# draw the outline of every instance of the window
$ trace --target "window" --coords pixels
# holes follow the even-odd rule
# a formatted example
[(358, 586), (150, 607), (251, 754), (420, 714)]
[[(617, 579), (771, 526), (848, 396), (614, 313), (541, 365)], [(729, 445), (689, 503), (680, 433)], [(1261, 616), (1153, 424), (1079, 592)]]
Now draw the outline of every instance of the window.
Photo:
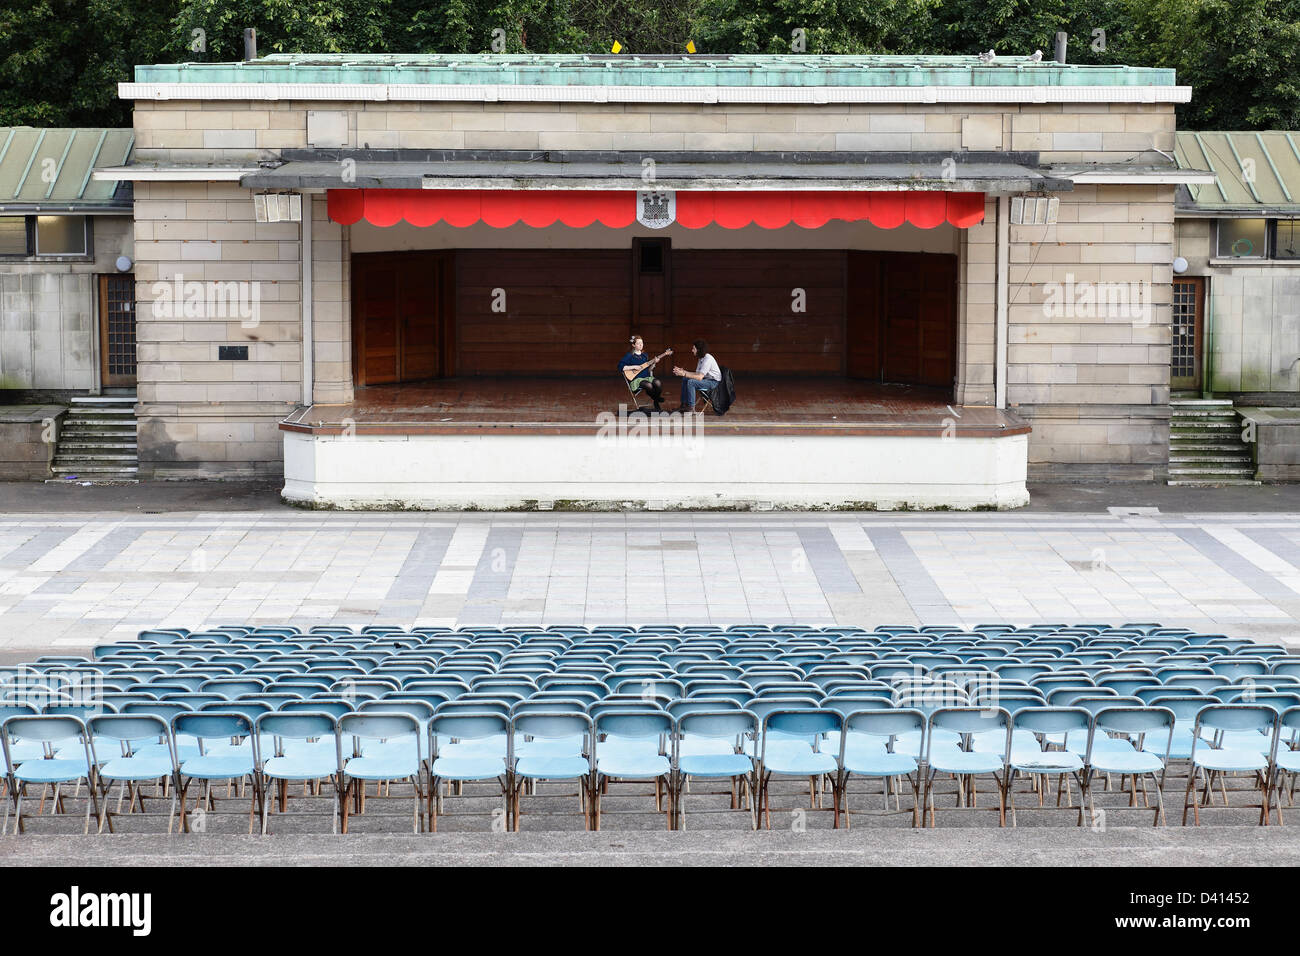
[(27, 226), (25, 217), (10, 217), (0, 217), (0, 256), (27, 256)]
[(1280, 259), (1293, 259), (1300, 258), (1300, 220), (1277, 220), (1274, 247), (1274, 257)]
[(61, 256), (88, 257), (91, 252), (91, 230), (89, 217), (73, 215), (44, 215), (40, 216), (0, 216), (0, 257), (57, 257)]
[(1267, 247), (1268, 219), (1223, 219), (1218, 222), (1217, 256), (1224, 258), (1267, 258)]
[(36, 255), (85, 255), (87, 251), (86, 216), (37, 216), (36, 221)]

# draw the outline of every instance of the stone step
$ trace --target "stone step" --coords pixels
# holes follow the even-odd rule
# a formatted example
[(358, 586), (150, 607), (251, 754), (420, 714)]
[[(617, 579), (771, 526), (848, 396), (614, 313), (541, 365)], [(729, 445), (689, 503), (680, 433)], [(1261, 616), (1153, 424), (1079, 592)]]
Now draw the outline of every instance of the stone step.
[(1215, 480), (1179, 480), (1171, 479), (1166, 482), (1167, 486), (1186, 487), (1207, 487), (1230, 486), (1261, 486), (1261, 481), (1250, 479), (1226, 478)]
[(56, 476), (61, 475), (67, 476), (78, 475), (96, 475), (117, 474), (135, 476), (138, 472), (138, 467), (133, 465), (86, 464), (88, 465), (72, 467), (56, 465), (52, 469)]
[(119, 396), (107, 395), (105, 396), (75, 396), (70, 399), (70, 404), (74, 406), (101, 406), (124, 405), (134, 406), (139, 399), (134, 395), (127, 395)]
[(1171, 409), (1171, 420), (1234, 420), (1238, 417), (1236, 411), (1231, 409), (1222, 411), (1214, 410), (1193, 410)]
[(1251, 467), (1245, 467), (1198, 465), (1191, 465), (1185, 466), (1172, 464), (1169, 468), (1169, 475), (1173, 476), (1188, 477), (1215, 475), (1220, 475), (1232, 477), (1253, 477), (1255, 469)]
[(1208, 453), (1171, 455), (1169, 465), (1186, 465), (1196, 463), (1225, 463), (1243, 467), (1248, 466), (1253, 466), (1253, 461), (1249, 455), (1227, 455)]
[(65, 455), (60, 453), (55, 455), (54, 466), (61, 469), (70, 469), (103, 465), (111, 465), (115, 467), (124, 467), (138, 464), (138, 455), (134, 453), (120, 454), (98, 453), (91, 455)]
[(120, 441), (104, 440), (100, 441), (90, 440), (72, 440), (59, 442), (58, 454), (62, 455), (65, 452), (71, 453), (79, 451), (109, 451), (128, 452), (134, 454), (138, 452), (137, 442), (125, 440)]
[(1170, 403), (1171, 407), (1232, 407), (1234, 403), (1232, 399), (1209, 399), (1187, 398), (1171, 398)]
[(1216, 452), (1245, 454), (1248, 458), (1250, 454), (1243, 443), (1198, 441), (1180, 441), (1176, 442), (1171, 440), (1171, 455), (1187, 452)]

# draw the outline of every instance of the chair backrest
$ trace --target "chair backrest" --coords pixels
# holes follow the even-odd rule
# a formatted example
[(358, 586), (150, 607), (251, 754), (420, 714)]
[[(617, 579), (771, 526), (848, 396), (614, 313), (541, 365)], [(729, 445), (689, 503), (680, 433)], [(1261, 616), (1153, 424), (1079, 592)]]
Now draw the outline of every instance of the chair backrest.
[(1279, 713), (1271, 707), (1246, 704), (1209, 704), (1198, 713), (1197, 723), (1200, 727), (1217, 731), (1236, 731), (1265, 730), (1273, 733), (1278, 725)]
[(488, 712), (468, 713), (461, 714), (435, 715), (429, 725), (430, 732), (434, 737), (460, 740), (481, 739), (498, 736), (503, 738), (502, 754), (505, 753), (504, 739), (509, 730), (510, 720), (506, 715)]
[(1092, 714), (1085, 708), (1048, 706), (1018, 710), (1012, 716), (1012, 730), (1026, 730), (1039, 734), (1053, 734), (1081, 732), (1086, 735), (1091, 728)]
[(762, 748), (761, 752), (765, 755), (769, 737), (774, 734), (784, 737), (794, 737), (807, 738), (811, 741), (823, 734), (838, 732), (842, 729), (843, 719), (839, 713), (831, 710), (807, 708), (790, 708), (787, 704), (786, 708), (769, 711), (762, 718)]
[(1012, 716), (1005, 708), (975, 707), (943, 708), (934, 711), (930, 714), (929, 727), (926, 735), (928, 760), (928, 749), (936, 730), (964, 735), (973, 734), (985, 735), (998, 731), (1004, 732), (1006, 736), (1006, 748), (1004, 757), (1010, 754)]
[(279, 711), (261, 714), (256, 720), (255, 728), (258, 735), (270, 735), (291, 739), (307, 739), (328, 736), (336, 732), (337, 722), (336, 718), (327, 712), (293, 712)]
[(1094, 727), (1089, 739), (1089, 757), (1092, 750), (1092, 743), (1096, 735), (1102, 733), (1118, 733), (1142, 737), (1153, 734), (1152, 743), (1158, 753), (1162, 749), (1167, 760), (1177, 716), (1172, 709), (1158, 706), (1105, 706), (1094, 713)]
[(847, 714), (844, 718), (840, 753), (842, 762), (850, 737), (857, 734), (880, 738), (892, 738), (912, 733), (916, 734), (916, 756), (918, 760), (922, 755), (924, 733), (927, 721), (926, 713), (916, 709), (895, 709), (886, 711), (878, 710), (860, 710)]
[(254, 732), (254, 721), (244, 714), (218, 712), (180, 713), (171, 719), (171, 724), (174, 734), (192, 736), (199, 739), (226, 739), (251, 736)]
[(90, 718), (86, 723), (91, 735), (92, 750), (95, 737), (117, 740), (140, 740), (170, 736), (169, 722), (160, 716), (144, 714), (140, 715), (128, 715), (110, 714)]
[(513, 733), (544, 739), (557, 739), (592, 733), (592, 721), (588, 715), (580, 713), (544, 712), (542, 713), (526, 713), (515, 715), (511, 721)]
[(365, 712), (344, 715), (336, 720), (339, 736), (349, 736), (364, 739), (398, 739), (410, 736), (417, 740), (417, 760), (423, 753), (423, 748), (420, 743), (421, 733), (421, 725), (419, 719), (411, 714), (386, 712), (385, 713)]
[(759, 729), (760, 719), (754, 712), (743, 710), (703, 710), (683, 713), (677, 717), (677, 732), (680, 737), (691, 736), (698, 736), (710, 738), (731, 738), (743, 735), (756, 735)]
[(671, 735), (675, 729), (675, 720), (664, 710), (645, 709), (640, 711), (609, 711), (595, 716), (593, 723), (597, 737), (602, 736), (641, 739), (658, 737)]
[(3, 730), (6, 746), (9, 739), (16, 737), (24, 740), (50, 743), (73, 739), (86, 739), (86, 728), (84, 722), (76, 716), (64, 715), (53, 716), (20, 714), (9, 717), (4, 721)]

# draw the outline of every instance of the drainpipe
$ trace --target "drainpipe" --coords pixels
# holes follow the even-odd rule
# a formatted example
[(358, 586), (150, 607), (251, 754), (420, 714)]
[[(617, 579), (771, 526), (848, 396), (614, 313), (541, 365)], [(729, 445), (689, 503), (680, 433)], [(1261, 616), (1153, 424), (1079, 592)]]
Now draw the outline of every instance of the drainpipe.
[(1009, 258), (1009, 196), (1002, 195), (997, 197), (996, 252), (997, 265), (996, 278), (995, 384), (995, 408), (1006, 409), (1007, 387)]
[(301, 225), (302, 285), (301, 295), (303, 406), (313, 405), (314, 355), (314, 346), (312, 322), (312, 306), (313, 302), (312, 281), (312, 205), (313, 196), (306, 192), (303, 196), (303, 213)]

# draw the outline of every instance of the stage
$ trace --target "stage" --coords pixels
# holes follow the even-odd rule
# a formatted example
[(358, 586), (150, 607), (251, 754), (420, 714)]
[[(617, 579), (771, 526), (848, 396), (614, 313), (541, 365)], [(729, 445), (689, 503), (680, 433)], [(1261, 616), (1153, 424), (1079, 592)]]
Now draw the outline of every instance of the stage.
[[(353, 403), (303, 407), (283, 421), (286, 502), (325, 508), (656, 510), (665, 509), (789, 509), (1012, 508), (1028, 503), (1025, 483), (1029, 426), (1012, 414), (985, 407), (952, 406), (939, 391), (910, 386), (888, 386), (838, 378), (739, 377), (736, 403), (725, 417), (711, 413), (645, 415), (632, 412), (629, 395), (613, 374), (600, 378), (464, 378), (357, 390)], [(676, 391), (672, 378), (665, 380), (666, 399)]]
[[(599, 433), (611, 416), (627, 415), (635, 425), (631, 397), (613, 373), (603, 378), (570, 378), (474, 377), (357, 389), (354, 402), (341, 405), (314, 405), (289, 415), (281, 429), (304, 434), (446, 435), (482, 432), (523, 435)], [(692, 425), (715, 435), (944, 435), (962, 438), (1028, 434), (1029, 426), (1013, 415), (986, 407), (951, 406), (942, 390), (918, 386), (884, 385), (837, 377), (741, 376), (736, 383), (737, 403), (722, 417), (704, 408)], [(665, 412), (676, 410), (680, 394), (680, 379), (663, 374)], [(640, 401), (652, 409), (644, 395)]]

